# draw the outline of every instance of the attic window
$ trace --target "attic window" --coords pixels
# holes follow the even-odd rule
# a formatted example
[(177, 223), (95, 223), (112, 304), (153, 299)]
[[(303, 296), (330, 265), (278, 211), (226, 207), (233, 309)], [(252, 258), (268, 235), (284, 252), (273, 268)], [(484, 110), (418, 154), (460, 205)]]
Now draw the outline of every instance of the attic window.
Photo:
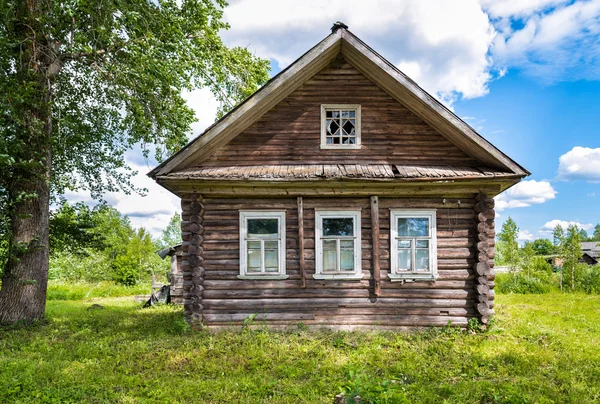
[(354, 105), (338, 104), (332, 105), (325, 104), (321, 106), (321, 149), (361, 149), (360, 127), (361, 123), (361, 109), (360, 105)]

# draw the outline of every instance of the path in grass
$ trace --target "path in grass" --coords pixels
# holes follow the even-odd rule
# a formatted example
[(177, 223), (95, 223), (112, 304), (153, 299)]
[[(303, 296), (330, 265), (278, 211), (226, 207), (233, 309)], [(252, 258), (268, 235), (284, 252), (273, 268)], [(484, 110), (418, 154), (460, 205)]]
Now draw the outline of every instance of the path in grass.
[[(16, 330), (0, 330), (0, 402), (218, 402), (222, 403), (283, 402), (314, 402), (331, 403), (334, 395), (342, 389), (360, 391), (363, 396), (376, 397), (381, 402), (502, 402), (592, 402), (600, 400), (600, 296), (553, 295), (498, 295), (497, 322), (493, 332), (476, 335), (461, 333), (451, 329), (416, 334), (308, 332), (275, 333), (260, 330), (214, 334), (190, 331), (181, 319), (181, 309), (166, 306), (141, 310), (128, 298), (115, 298), (87, 301), (48, 301), (49, 324)], [(86, 310), (93, 302), (105, 305), (104, 310)]]

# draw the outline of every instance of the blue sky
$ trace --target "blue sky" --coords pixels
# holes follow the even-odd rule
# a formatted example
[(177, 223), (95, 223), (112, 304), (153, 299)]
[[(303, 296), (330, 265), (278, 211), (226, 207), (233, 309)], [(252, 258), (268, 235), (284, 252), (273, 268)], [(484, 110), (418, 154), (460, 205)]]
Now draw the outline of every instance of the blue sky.
[[(270, 60), (275, 74), (288, 65), (328, 34), (332, 23), (338, 20), (344, 21), (353, 32), (469, 123), (481, 134), (533, 173), (530, 177), (497, 198), (497, 227), (510, 215), (520, 225), (522, 241), (548, 235), (548, 231), (557, 224), (577, 223), (589, 231), (600, 219), (600, 92), (600, 0), (369, 0), (231, 0), (223, 15), (232, 28), (222, 34), (227, 45), (247, 47), (257, 55)], [(131, 166), (139, 171), (133, 182), (148, 189), (146, 196), (113, 194), (105, 198), (123, 213), (130, 215), (135, 226), (144, 226), (155, 234), (159, 233), (179, 206), (179, 200), (144, 176), (156, 162), (143, 160), (138, 150), (132, 150), (126, 157)], [(190, 106), (196, 110), (198, 122), (193, 125), (191, 137), (200, 133), (214, 121), (218, 104), (207, 90), (200, 89), (184, 95)], [(83, 194), (69, 194), (70, 200), (88, 200), (90, 196)]]

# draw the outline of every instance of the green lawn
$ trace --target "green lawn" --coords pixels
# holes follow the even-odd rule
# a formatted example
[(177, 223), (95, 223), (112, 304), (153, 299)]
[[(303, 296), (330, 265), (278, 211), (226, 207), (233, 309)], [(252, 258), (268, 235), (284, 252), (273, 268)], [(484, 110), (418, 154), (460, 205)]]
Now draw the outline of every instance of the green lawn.
[[(600, 402), (600, 296), (551, 294), (547, 295), (501, 295), (497, 297), (496, 323), (492, 331), (484, 334), (470, 334), (448, 329), (413, 334), (308, 332), (299, 327), (296, 332), (280, 333), (260, 329), (216, 334), (191, 331), (182, 320), (181, 309), (164, 306), (142, 310), (129, 298), (108, 298), (83, 301), (48, 301), (49, 324), (14, 330), (0, 330), (0, 402), (195, 402), (244, 403), (261, 402), (332, 403), (334, 395), (343, 390), (358, 392), (376, 402), (489, 403)], [(105, 310), (86, 310), (93, 302), (105, 305)]]

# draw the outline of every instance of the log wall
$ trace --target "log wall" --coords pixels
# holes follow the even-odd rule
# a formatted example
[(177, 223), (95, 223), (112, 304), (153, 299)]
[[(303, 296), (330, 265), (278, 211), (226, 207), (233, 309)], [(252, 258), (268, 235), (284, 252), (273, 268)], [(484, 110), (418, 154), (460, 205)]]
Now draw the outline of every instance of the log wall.
[[(338, 58), (328, 67), (313, 77), (229, 143), (215, 151), (202, 165), (207, 166), (290, 164), (315, 164), (334, 161), (338, 164), (402, 164), (477, 166), (482, 166), (447, 140), (435, 130), (373, 83), (342, 58)], [(321, 114), (321, 104), (361, 104), (362, 149), (358, 150), (320, 150)]]
[[(309, 326), (324, 326), (343, 329), (368, 327), (404, 329), (452, 324), (465, 328), (470, 318), (482, 316), (480, 296), (485, 295), (488, 308), (493, 306), (493, 278), (487, 273), (486, 293), (480, 293), (477, 270), (478, 256), (478, 225), (474, 199), (460, 199), (426, 198), (377, 198), (378, 215), (371, 215), (371, 198), (317, 198), (303, 197), (301, 205), (296, 197), (272, 199), (253, 198), (243, 199), (209, 197), (203, 198), (197, 195), (183, 200), (183, 233), (184, 243), (185, 315), (188, 320), (201, 322), (212, 329), (241, 324), (249, 315), (256, 314), (255, 321), (266, 321), (273, 327), (302, 323)], [(391, 282), (387, 277), (390, 266), (390, 208), (437, 209), (437, 230), (438, 280), (434, 282)], [(361, 210), (363, 279), (359, 281), (315, 280), (315, 208), (341, 208)], [(285, 209), (287, 241), (286, 252), (287, 280), (239, 280), (239, 209)], [(379, 217), (379, 269), (381, 278), (379, 295), (374, 294), (373, 261), (378, 256), (372, 252), (372, 217)], [(303, 231), (305, 284), (302, 288), (298, 231)], [(298, 206), (303, 206), (303, 230), (299, 229)]]

